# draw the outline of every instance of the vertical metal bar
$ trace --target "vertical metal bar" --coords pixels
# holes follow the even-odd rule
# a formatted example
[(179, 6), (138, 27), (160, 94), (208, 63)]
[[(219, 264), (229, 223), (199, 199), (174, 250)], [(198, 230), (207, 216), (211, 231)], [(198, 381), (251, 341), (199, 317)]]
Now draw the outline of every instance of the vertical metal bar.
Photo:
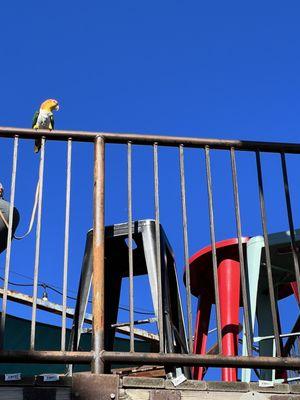
[(218, 274), (218, 269), (216, 249), (214, 218), (213, 202), (212, 183), (211, 171), (210, 158), (210, 153), (209, 148), (207, 145), (205, 148), (206, 171), (209, 208), (210, 230), (212, 252), (213, 272), (215, 299), (216, 314), (217, 332), (219, 353), (222, 354), (222, 331), (221, 326), (220, 303), (219, 295)]
[(39, 270), (40, 252), (40, 242), (41, 228), (42, 206), (43, 187), (44, 165), (45, 143), (45, 139), (46, 138), (42, 137), (41, 142), (40, 158), (39, 173), (39, 181), (38, 183), (39, 187), (38, 210), (37, 220), (36, 235), (35, 257), (34, 270), (33, 295), (32, 315), (31, 322), (31, 326), (30, 349), (34, 351), (35, 343), (36, 319), (37, 301), (38, 277)]
[(290, 233), (291, 243), (294, 265), (296, 281), (298, 294), (298, 298), (300, 299), (300, 278), (299, 263), (298, 256), (299, 250), (297, 249), (296, 242), (294, 226), (293, 219), (289, 187), (285, 155), (282, 151), (281, 156), (281, 160), (282, 168), (284, 183), (286, 202), (288, 217)]
[(127, 156), (128, 178), (128, 246), (129, 268), (129, 293), (130, 315), (130, 351), (134, 353), (134, 297), (133, 274), (133, 259), (132, 236), (132, 145), (129, 140), (127, 147)]
[(277, 308), (277, 304), (275, 298), (274, 287), (273, 282), (271, 261), (270, 254), (269, 244), (267, 231), (266, 214), (263, 186), (261, 164), (260, 155), (259, 151), (256, 151), (256, 159), (258, 179), (260, 205), (262, 224), (264, 238), (265, 248), (266, 262), (268, 283), (270, 299), (271, 306), (271, 310), (274, 332), (277, 355), (280, 358), (282, 353), (281, 345), (281, 341), (279, 335), (279, 328)]
[(235, 211), (236, 223), (238, 238), (238, 245), (240, 266), (241, 278), (242, 296), (244, 311), (245, 328), (246, 336), (247, 349), (248, 355), (252, 355), (252, 334), (250, 322), (249, 307), (249, 300), (247, 292), (247, 288), (245, 268), (243, 247), (242, 240), (241, 220), (240, 213), (239, 194), (238, 190), (237, 173), (236, 164), (235, 151), (233, 146), (230, 151), (231, 159), (231, 163), (233, 186), (234, 195)]
[(105, 172), (105, 143), (102, 137), (98, 136), (95, 141), (94, 150), (94, 210), (93, 233), (93, 300), (93, 342), (94, 358), (92, 364), (92, 372), (97, 374), (104, 373), (104, 364), (100, 356), (101, 353), (104, 349), (104, 291), (105, 267), (104, 251), (105, 243), (104, 207)]
[(18, 136), (15, 136), (14, 141), (13, 155), (12, 172), (11, 182), (10, 199), (9, 219), (8, 224), (7, 248), (6, 253), (5, 265), (4, 286), (3, 290), (2, 311), (1, 316), (0, 339), (0, 349), (3, 349), (6, 317), (7, 307), (7, 295), (9, 275), (10, 265), (11, 248), (12, 234), (13, 220), (14, 202), (15, 196), (16, 176), (17, 168), (18, 148), (18, 144), (19, 140)]
[(63, 291), (62, 314), (62, 321), (61, 344), (61, 350), (65, 352), (66, 336), (66, 320), (67, 298), (67, 289), (68, 267), (69, 245), (69, 237), (70, 215), (70, 202), (71, 180), (71, 173), (72, 151), (72, 140), (73, 139), (69, 138), (67, 144), (67, 166), (66, 189), (66, 197), (65, 220), (65, 224), (64, 247), (64, 256), (63, 279)]
[(187, 303), (188, 328), (189, 352), (192, 352), (193, 348), (192, 318), (191, 295), (190, 275), (189, 264), (189, 251), (188, 242), (187, 219), (186, 196), (185, 179), (184, 156), (184, 150), (183, 145), (180, 145), (179, 148), (180, 172), (181, 195), (182, 217), (183, 230), (184, 250), (185, 273), (186, 281)]
[(157, 143), (154, 143), (153, 148), (154, 174), (155, 214), (156, 253), (157, 261), (157, 277), (158, 299), (158, 317), (159, 339), (159, 350), (161, 353), (164, 352), (164, 334), (163, 313), (162, 290), (161, 258), (160, 233), (160, 221), (159, 198), (159, 188), (158, 165), (158, 148)]

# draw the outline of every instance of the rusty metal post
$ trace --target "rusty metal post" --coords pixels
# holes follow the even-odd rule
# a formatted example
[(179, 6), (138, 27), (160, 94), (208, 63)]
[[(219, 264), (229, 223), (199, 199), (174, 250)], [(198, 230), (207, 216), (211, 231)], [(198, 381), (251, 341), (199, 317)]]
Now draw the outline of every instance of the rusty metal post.
[(69, 241), (70, 219), (70, 206), (71, 184), (71, 177), (72, 155), (72, 139), (69, 138), (67, 144), (67, 160), (66, 183), (66, 196), (65, 219), (65, 225), (64, 248), (64, 256), (63, 279), (63, 291), (62, 314), (62, 319), (61, 342), (61, 350), (65, 352), (66, 342), (66, 325), (67, 303), (67, 283), (68, 277), (69, 255)]
[(92, 373), (99, 374), (104, 372), (104, 364), (100, 356), (100, 352), (104, 350), (104, 248), (105, 236), (104, 213), (104, 195), (105, 173), (105, 143), (102, 137), (98, 136), (95, 141), (94, 150), (94, 206), (93, 229), (93, 277), (92, 281), (93, 287), (93, 343), (94, 357), (92, 363)]

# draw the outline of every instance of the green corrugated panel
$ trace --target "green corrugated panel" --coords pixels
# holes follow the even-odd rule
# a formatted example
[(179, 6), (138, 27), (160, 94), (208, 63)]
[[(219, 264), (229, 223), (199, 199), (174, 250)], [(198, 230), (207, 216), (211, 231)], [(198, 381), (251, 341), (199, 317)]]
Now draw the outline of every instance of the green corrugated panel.
[[(31, 321), (13, 316), (7, 315), (5, 334), (5, 350), (29, 350)], [(36, 350), (60, 350), (61, 342), (61, 328), (55, 326), (42, 323), (37, 323), (36, 328)], [(57, 373), (62, 374), (66, 372), (65, 365), (49, 364), (0, 364), (0, 374), (19, 372), (28, 376), (46, 373)], [(114, 348), (117, 351), (129, 351), (129, 339), (116, 338)], [(80, 345), (81, 350), (89, 351), (91, 347), (91, 333), (82, 334)], [(145, 352), (151, 352), (151, 344), (140, 341), (136, 341), (135, 345), (136, 351)], [(85, 365), (79, 365), (75, 367), (75, 371), (80, 371), (89, 370), (89, 366)], [(66, 338), (68, 342), (70, 330), (67, 330)]]

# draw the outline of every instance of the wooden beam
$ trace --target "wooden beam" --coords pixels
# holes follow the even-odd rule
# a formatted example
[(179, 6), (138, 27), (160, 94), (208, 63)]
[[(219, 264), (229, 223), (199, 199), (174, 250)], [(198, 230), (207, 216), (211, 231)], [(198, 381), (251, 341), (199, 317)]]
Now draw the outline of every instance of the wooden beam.
[[(21, 304), (28, 306), (32, 306), (33, 302), (33, 297), (16, 291), (7, 290), (7, 296), (8, 300)], [(62, 315), (63, 306), (49, 301), (45, 301), (37, 297), (37, 307), (38, 309), (58, 315)], [(158, 343), (158, 336), (145, 330), (139, 329), (134, 329), (134, 334), (136, 338), (152, 343)], [(122, 327), (117, 327), (115, 332), (129, 336), (130, 334), (130, 329), (127, 325)], [(67, 306), (66, 313), (66, 317), (72, 319), (73, 319), (74, 315), (74, 309)], [(87, 313), (86, 313), (84, 322), (88, 324), (92, 324), (92, 315)], [(0, 288), (0, 297), (3, 297), (3, 288)]]

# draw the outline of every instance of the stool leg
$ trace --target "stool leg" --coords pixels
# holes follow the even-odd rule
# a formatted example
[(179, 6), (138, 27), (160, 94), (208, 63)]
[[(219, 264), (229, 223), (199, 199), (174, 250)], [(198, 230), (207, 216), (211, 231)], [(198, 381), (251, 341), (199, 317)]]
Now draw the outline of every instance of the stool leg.
[[(194, 344), (194, 348), (193, 350), (194, 354), (201, 354), (201, 355), (206, 353), (206, 349), (207, 339), (209, 324), (211, 309), (211, 301), (206, 296), (202, 296), (202, 297), (198, 299), (198, 307), (197, 312), (195, 333)], [(192, 371), (193, 379), (198, 380), (202, 380), (204, 373), (204, 367), (195, 366)]]
[[(261, 259), (261, 253), (264, 246), (264, 238), (260, 236), (257, 236), (250, 239), (247, 243), (247, 261), (246, 265), (247, 269), (247, 293), (249, 300), (249, 304), (250, 308), (249, 310), (251, 322), (251, 330), (250, 335), (251, 339), (251, 343), (253, 343), (253, 334), (255, 326), (257, 299), (258, 287), (260, 271)], [(251, 382), (251, 369), (243, 368), (241, 372), (241, 377), (242, 382)], [(247, 345), (247, 341), (245, 327), (245, 319), (244, 317), (243, 326), (243, 346), (242, 355), (244, 356), (248, 355)]]
[(292, 288), (297, 301), (298, 301), (299, 305), (300, 303), (300, 299), (298, 295), (297, 284), (296, 280), (295, 282), (291, 282), (291, 286)]
[[(233, 356), (237, 355), (238, 351), (239, 316), (240, 281), (240, 265), (237, 261), (226, 259), (221, 262), (218, 267), (219, 290), (220, 302), (221, 325), (222, 329), (222, 349), (224, 355)], [(237, 368), (222, 368), (222, 381), (237, 381)]]
[[(271, 305), (269, 295), (267, 294), (258, 293), (257, 304), (258, 333), (259, 336), (270, 336), (274, 335), (273, 323), (271, 309)], [(273, 356), (274, 341), (273, 339), (267, 339), (259, 342), (259, 356)], [(260, 379), (264, 380), (273, 381), (274, 370), (260, 369)]]

